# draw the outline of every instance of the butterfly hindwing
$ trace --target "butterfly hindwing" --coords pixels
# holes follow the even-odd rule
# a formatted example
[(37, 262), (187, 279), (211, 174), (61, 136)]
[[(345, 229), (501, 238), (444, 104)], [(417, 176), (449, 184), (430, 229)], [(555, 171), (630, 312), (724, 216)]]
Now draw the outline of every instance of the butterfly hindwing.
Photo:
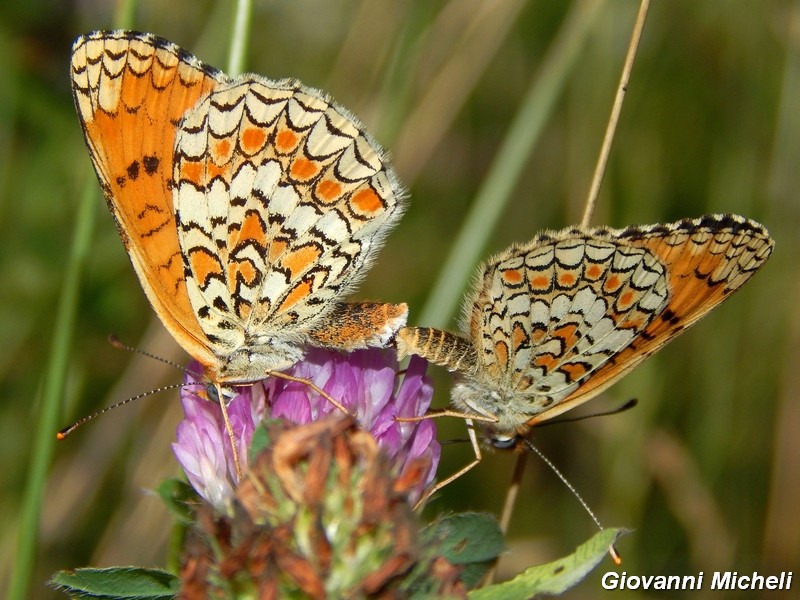
[(194, 108), (181, 124), (176, 151), (175, 178), (178, 183), (176, 207), (179, 216), (181, 245), (195, 288), (189, 292), (204, 326), (221, 345), (236, 346), (244, 329), (258, 329), (264, 336), (279, 336), (287, 325), (296, 333), (312, 328), (350, 290), (379, 246), (384, 234), (400, 216), (402, 193), (398, 183), (383, 161), (381, 151), (367, 139), (360, 126), (322, 95), (293, 81), (271, 82), (254, 75), (221, 87)]
[(493, 379), (504, 381), (507, 388), (517, 393), (541, 396), (541, 402), (552, 402), (566, 397), (579, 383), (623, 348), (645, 328), (667, 301), (665, 268), (648, 251), (618, 244), (609, 239), (583, 232), (561, 233), (552, 236), (545, 234), (522, 246), (516, 246), (487, 263), (481, 287), (471, 309), (480, 313), (470, 321), (480, 323), (482, 369)]
[(533, 418), (531, 425), (561, 413), (596, 396), (709, 312), (738, 289), (762, 267), (771, 254), (775, 243), (764, 227), (753, 221), (734, 215), (707, 215), (698, 219), (681, 221), (672, 224), (616, 230), (613, 235), (636, 247), (646, 248), (666, 266), (669, 279), (670, 299), (654, 320), (608, 363), (584, 380), (576, 393), (549, 411)]

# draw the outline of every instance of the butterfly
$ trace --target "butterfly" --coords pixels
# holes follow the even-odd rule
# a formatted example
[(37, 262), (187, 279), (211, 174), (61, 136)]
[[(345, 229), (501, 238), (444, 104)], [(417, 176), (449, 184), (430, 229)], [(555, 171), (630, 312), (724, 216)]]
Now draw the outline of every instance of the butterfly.
[[(734, 293), (764, 265), (775, 245), (764, 226), (736, 215), (705, 215), (698, 219), (620, 229), (576, 227), (540, 233), (526, 244), (516, 244), (486, 261), (479, 269), (475, 284), (465, 303), (463, 335), (431, 328), (403, 327), (395, 337), (399, 355), (416, 354), (457, 373), (451, 394), (452, 404), (461, 414), (483, 421), (489, 444), (499, 448), (515, 447), (534, 426), (594, 398)], [(473, 436), (477, 460), (457, 473), (456, 478), (477, 464), (481, 457)], [(438, 489), (456, 477), (439, 484)]]
[(74, 100), (94, 168), (124, 245), (149, 302), (172, 336), (199, 363), (222, 398), (226, 389), (280, 373), (301, 359), (309, 346), (345, 351), (387, 344), (406, 320), (406, 304), (342, 301), (363, 276), (405, 208), (405, 192), (381, 149), (357, 118), (321, 92), (290, 79), (276, 81), (252, 74), (231, 78), (168, 41), (149, 34), (124, 31), (96, 31), (76, 39), (72, 50), (71, 77)]

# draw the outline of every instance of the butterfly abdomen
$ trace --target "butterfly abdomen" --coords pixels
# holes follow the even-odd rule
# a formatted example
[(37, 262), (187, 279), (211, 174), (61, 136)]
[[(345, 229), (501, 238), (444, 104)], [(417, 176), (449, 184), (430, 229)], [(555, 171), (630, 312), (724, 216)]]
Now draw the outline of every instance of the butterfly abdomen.
[(426, 328), (404, 327), (397, 332), (396, 341), (399, 358), (412, 354), (423, 357), (429, 361), (453, 371), (461, 373), (473, 373), (477, 368), (477, 354), (473, 346), (468, 340), (451, 333), (433, 328)]
[(406, 303), (394, 304), (375, 302), (349, 302), (337, 304), (326, 317), (322, 326), (309, 332), (309, 344), (347, 352), (372, 347), (383, 348), (392, 340), (399, 329), (405, 325), (408, 309)]

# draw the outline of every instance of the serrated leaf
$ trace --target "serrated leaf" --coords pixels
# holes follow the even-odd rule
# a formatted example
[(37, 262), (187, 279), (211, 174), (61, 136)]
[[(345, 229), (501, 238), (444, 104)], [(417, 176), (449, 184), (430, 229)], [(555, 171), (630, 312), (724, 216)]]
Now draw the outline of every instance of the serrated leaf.
[(570, 555), (556, 561), (527, 569), (509, 581), (469, 592), (468, 597), (472, 600), (526, 600), (533, 597), (561, 594), (581, 581), (607, 555), (609, 548), (619, 537), (628, 531), (623, 529), (604, 529), (580, 546)]
[(173, 574), (162, 570), (137, 567), (113, 567), (100, 569), (86, 568), (69, 571), (61, 571), (55, 574), (48, 583), (73, 597), (107, 600), (167, 600), (175, 597), (179, 587), (179, 579)]

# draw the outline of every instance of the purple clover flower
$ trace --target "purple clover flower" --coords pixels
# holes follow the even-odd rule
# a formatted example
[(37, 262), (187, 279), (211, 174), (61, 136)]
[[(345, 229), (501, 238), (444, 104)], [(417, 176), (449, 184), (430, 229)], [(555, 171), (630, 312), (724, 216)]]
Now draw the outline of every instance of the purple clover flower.
[[(172, 444), (173, 452), (186, 473), (188, 479), (197, 492), (213, 506), (223, 509), (232, 495), (238, 480), (229, 437), (225, 427), (221, 409), (218, 403), (207, 398), (206, 386), (197, 376), (188, 371), (181, 394), (185, 417), (176, 429), (176, 442)], [(237, 439), (237, 450), (240, 457), (246, 457), (248, 447), (260, 414), (263, 414), (263, 388), (252, 386), (243, 389), (228, 403), (228, 414)], [(262, 399), (258, 403), (258, 391)]]
[[(430, 419), (415, 423), (397, 422), (394, 417), (422, 416), (428, 410), (434, 388), (426, 375), (427, 361), (418, 357), (412, 357), (402, 379), (394, 353), (374, 349), (360, 350), (347, 355), (320, 349), (311, 349), (303, 360), (286, 372), (292, 376), (309, 380), (342, 403), (351, 414), (355, 414), (361, 427), (370, 432), (390, 459), (398, 476), (403, 474), (415, 459), (426, 457), (430, 465), (422, 487), (411, 494), (410, 502), (415, 502), (434, 478), (441, 448), (435, 437), (435, 423)], [(173, 450), (194, 489), (212, 505), (225, 513), (238, 481), (230, 443), (218, 403), (208, 399), (202, 379), (188, 372), (181, 395), (185, 418), (178, 426)], [(237, 389), (237, 394), (227, 405), (242, 467), (246, 469), (248, 449), (255, 428), (264, 418), (280, 418), (298, 424), (306, 424), (340, 411), (305, 384), (274, 377)]]

